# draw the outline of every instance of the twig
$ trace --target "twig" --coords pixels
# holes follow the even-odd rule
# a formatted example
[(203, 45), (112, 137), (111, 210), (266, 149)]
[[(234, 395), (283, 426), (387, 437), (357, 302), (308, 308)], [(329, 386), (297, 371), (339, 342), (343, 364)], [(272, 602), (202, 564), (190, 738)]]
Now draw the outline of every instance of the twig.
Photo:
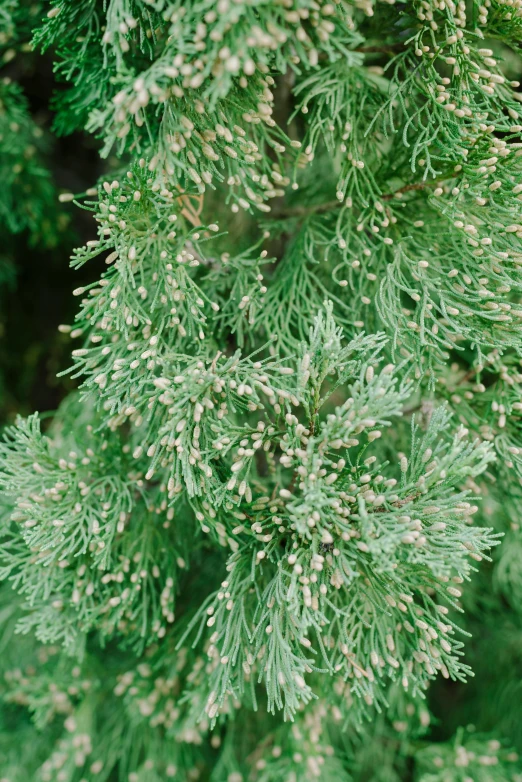
[[(315, 214), (321, 214), (340, 207), (344, 206), (344, 201), (334, 200), (314, 205), (308, 207), (304, 206), (290, 207), (282, 210), (274, 215), (274, 218), (300, 217), (304, 217)], [(380, 200), (385, 201), (389, 201), (401, 194), (439, 185), (442, 180), (435, 180), (431, 182), (425, 182), (411, 183), (403, 186), (392, 192), (380, 196)]]
[(353, 50), (360, 53), (385, 53), (383, 54), (391, 53), (395, 53), (401, 51), (404, 47), (405, 44), (403, 42), (399, 42), (399, 43), (382, 46), (371, 46), (359, 47)]
[[(198, 196), (182, 194), (177, 199), (177, 200), (181, 207), (181, 214), (195, 227), (200, 227), (201, 225), (200, 215), (203, 207), (203, 195)], [(192, 203), (196, 200), (197, 206)]]
[(353, 668), (357, 669), (359, 672), (367, 678), (369, 678), (368, 673), (355, 662), (353, 658), (351, 653), (349, 653), (346, 655), (349, 661)]

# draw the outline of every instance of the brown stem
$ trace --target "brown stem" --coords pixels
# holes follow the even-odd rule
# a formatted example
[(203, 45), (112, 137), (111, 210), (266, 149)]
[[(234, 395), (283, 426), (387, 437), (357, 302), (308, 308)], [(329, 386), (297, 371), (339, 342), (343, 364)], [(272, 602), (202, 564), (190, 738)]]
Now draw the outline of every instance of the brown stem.
[(382, 46), (370, 46), (359, 47), (353, 50), (365, 54), (368, 53), (395, 53), (400, 51), (404, 49), (404, 43), (400, 42), (399, 43)]
[(200, 217), (203, 207), (203, 195), (188, 195), (182, 192), (176, 200), (181, 207), (181, 214), (196, 228), (201, 226), (201, 221)]
[(309, 207), (303, 206), (284, 208), (274, 215), (275, 218), (298, 217), (304, 217), (313, 214), (320, 214), (341, 206), (343, 204), (339, 200), (335, 200), (324, 203), (313, 205)]
[(351, 653), (348, 653), (347, 656), (349, 662), (352, 666), (354, 668), (358, 670), (361, 674), (367, 678), (369, 678), (368, 673), (360, 666), (356, 663)]
[[(299, 217), (304, 217), (314, 214), (321, 214), (343, 206), (343, 202), (338, 200), (334, 200), (310, 206), (300, 206), (283, 209), (278, 213), (273, 216), (276, 218)], [(404, 193), (427, 188), (439, 185), (442, 180), (435, 180), (431, 182), (425, 182), (411, 183), (403, 186), (394, 191), (381, 196), (379, 200), (388, 201)]]
[(416, 190), (421, 190), (427, 188), (432, 187), (439, 184), (439, 180), (434, 180), (436, 181), (428, 182), (412, 183), (404, 186), (393, 192), (383, 195), (380, 199), (386, 201), (391, 200), (398, 195), (404, 193)]

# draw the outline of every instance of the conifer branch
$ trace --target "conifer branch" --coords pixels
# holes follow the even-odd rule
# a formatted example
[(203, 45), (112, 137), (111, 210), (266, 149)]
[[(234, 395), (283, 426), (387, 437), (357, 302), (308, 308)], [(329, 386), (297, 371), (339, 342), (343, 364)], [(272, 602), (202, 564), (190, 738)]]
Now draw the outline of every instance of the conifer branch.
[[(77, 385), (46, 423), (37, 412), (9, 423), (0, 444), (0, 681), (0, 778), (18, 782), (147, 782), (200, 779), (216, 782), (359, 782), (376, 778), (421, 782), (518, 780), (521, 762), (507, 743), (522, 745), (514, 675), (522, 582), (522, 329), (522, 183), (519, 64), (506, 55), (522, 42), (521, 1), (477, 3), (431, 2), (378, 3), (373, 0), (110, 0), (54, 0), (49, 4), (8, 0), (0, 10), (0, 58), (21, 63), (34, 28), (34, 59), (46, 51), (56, 64), (55, 132), (90, 132), (99, 140), (105, 175), (83, 195), (62, 192), (58, 204), (82, 206), (93, 232), (72, 251), (71, 266), (82, 271), (76, 318), (59, 329), (73, 341), (71, 366), (61, 368)], [(6, 78), (0, 84), (1, 218), (6, 233), (28, 234), (39, 247), (57, 242), (62, 225), (41, 133), (19, 86)], [(495, 736), (461, 729), (447, 741), (441, 703), (455, 712), (447, 722), (495, 729)], [(435, 742), (429, 726), (434, 716), (442, 727)]]

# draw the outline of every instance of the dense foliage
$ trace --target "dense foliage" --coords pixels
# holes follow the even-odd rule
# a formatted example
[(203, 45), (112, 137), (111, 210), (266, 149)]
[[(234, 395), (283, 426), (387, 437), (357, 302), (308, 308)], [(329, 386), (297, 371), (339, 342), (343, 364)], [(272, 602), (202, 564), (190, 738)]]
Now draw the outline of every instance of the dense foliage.
[[(0, 219), (4, 234), (25, 237), (26, 250), (0, 255), (2, 297), (26, 254), (64, 244), (68, 214), (85, 209), (91, 237), (71, 252), (71, 266), (82, 275), (75, 322), (55, 326), (72, 341), (72, 360), (60, 369), (77, 384), (52, 415), (20, 417), (8, 424), (0, 448), (0, 578), (1, 656), (0, 773), (2, 782), (155, 782), (161, 780), (288, 782), (520, 782), (522, 595), (522, 184), (521, 0), (403, 0), (54, 0), (50, 3), (4, 0), (0, 8), (0, 55), (6, 72), (0, 83)], [(84, 131), (97, 138), (105, 173), (81, 192), (56, 194), (49, 134), (85, 141)], [(53, 126), (44, 132), (34, 117), (15, 64), (29, 57), (54, 62)]]

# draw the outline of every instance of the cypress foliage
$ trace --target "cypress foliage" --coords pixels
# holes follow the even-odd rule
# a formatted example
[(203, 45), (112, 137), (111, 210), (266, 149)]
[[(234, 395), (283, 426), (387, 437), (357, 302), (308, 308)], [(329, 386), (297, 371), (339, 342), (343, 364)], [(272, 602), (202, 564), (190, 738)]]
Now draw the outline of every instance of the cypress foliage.
[[(522, 240), (521, 0), (387, 0), (4, 0), (0, 9), (0, 53), (6, 74), (0, 82), (0, 219), (5, 235), (22, 233), (39, 250), (63, 242), (64, 212), (87, 211), (91, 238), (70, 251), (72, 269), (83, 269), (75, 321), (58, 327), (71, 341), (71, 362), (61, 368), (76, 384), (52, 415), (19, 417), (7, 425), (0, 447), (0, 587), (1, 647), (0, 779), (4, 782), (189, 782), (498, 782), (522, 780), (520, 682), (522, 567)], [(96, 138), (106, 174), (84, 192), (56, 194), (46, 137), (80, 132)], [(54, 59), (53, 127), (44, 132), (36, 123), (13, 66), (28, 57)], [(0, 282), (4, 287), (15, 265), (13, 253), (0, 260)]]

